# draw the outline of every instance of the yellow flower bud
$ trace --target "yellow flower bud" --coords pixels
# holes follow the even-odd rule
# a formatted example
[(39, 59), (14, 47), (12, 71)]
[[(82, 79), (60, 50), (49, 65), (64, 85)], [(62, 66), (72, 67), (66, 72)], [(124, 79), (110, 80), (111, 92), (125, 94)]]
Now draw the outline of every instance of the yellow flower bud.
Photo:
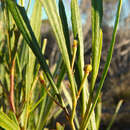
[(85, 73), (88, 74), (92, 71), (92, 65), (91, 64), (87, 64), (84, 69)]
[(78, 41), (76, 40), (73, 41), (73, 46), (74, 48), (77, 47)]

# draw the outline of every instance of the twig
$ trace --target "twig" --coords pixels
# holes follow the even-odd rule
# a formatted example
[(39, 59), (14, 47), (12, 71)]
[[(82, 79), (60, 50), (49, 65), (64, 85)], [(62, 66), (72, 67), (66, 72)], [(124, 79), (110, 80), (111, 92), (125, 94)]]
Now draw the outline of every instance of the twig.
[(77, 101), (79, 97), (84, 86), (86, 80), (89, 74), (92, 70), (92, 66), (89, 64), (87, 65), (86, 65), (84, 69), (85, 73), (84, 77), (82, 81), (78, 92), (77, 99)]
[(62, 108), (65, 113), (67, 120), (70, 120), (70, 117), (68, 112), (67, 109), (58, 102), (56, 100), (51, 94), (49, 91), (49, 88), (46, 87), (46, 84), (43, 78), (42, 79), (42, 75), (40, 75), (39, 78), (41, 83), (44, 87), (47, 93), (50, 97), (55, 103), (56, 104), (60, 107)]

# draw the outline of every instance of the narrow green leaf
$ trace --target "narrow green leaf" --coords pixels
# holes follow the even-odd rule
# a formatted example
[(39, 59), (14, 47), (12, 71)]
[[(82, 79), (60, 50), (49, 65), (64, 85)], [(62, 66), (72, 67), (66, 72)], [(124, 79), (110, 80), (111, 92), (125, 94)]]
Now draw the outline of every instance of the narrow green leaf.
[(9, 116), (11, 119), (12, 120), (17, 124), (18, 127), (19, 125), (19, 124), (15, 114), (12, 112), (11, 113), (10, 111)]
[[(31, 49), (32, 48), (28, 48), (28, 59), (26, 71), (26, 77), (25, 75), (26, 79), (25, 77), (26, 81), (26, 93), (25, 97), (26, 101), (25, 108), (23, 109), (27, 109), (25, 111), (23, 120), (24, 124), (24, 129), (26, 129), (27, 125), (28, 117), (30, 110), (29, 111), (30, 106), (29, 108), (30, 93), (32, 85), (34, 78), (34, 73), (35, 69), (33, 68), (35, 68), (36, 58), (34, 54)], [(36, 39), (35, 39), (37, 43), (38, 44), (37, 40), (38, 42), (40, 38), (40, 34), (41, 20), (41, 4), (37, 1), (39, 0), (36, 0), (34, 4), (34, 8), (32, 9), (34, 9), (31, 17), (31, 26), (29, 31), (30, 31), (32, 26), (32, 29), (36, 37)], [(36, 14), (38, 13), (39, 15)]]
[(92, 68), (93, 68), (92, 72), (91, 81), (90, 91), (92, 94), (92, 90), (93, 91), (97, 76), (99, 67), (100, 59), (99, 59), (101, 55), (101, 45), (102, 47), (101, 43), (103, 43), (99, 41), (101, 41), (100, 38), (101, 40), (100, 35), (100, 31), (102, 18), (103, 12), (103, 1), (101, 0), (96, 0), (98, 1), (92, 0)]
[(46, 12), (50, 23), (54, 32), (55, 35), (58, 42), (58, 45), (62, 55), (65, 63), (68, 69), (70, 68), (70, 63), (68, 54), (67, 50), (66, 43), (64, 36), (63, 30), (62, 28), (62, 24), (60, 18), (58, 14), (57, 6), (56, 5), (56, 1), (54, 0), (40, 0), (45, 9)]
[(28, 3), (26, 11), (27, 13), (31, 4), (31, 0), (28, 0)]
[(100, 28), (100, 33), (99, 44), (99, 48), (98, 61), (98, 68), (99, 68), (101, 56), (102, 48), (103, 36), (102, 30)]
[(84, 48), (83, 39), (82, 26), (81, 22), (80, 13), (78, 5), (78, 1), (76, 0), (71, 0), (71, 14), (72, 26), (74, 37), (76, 40), (78, 37), (78, 48), (77, 53), (78, 59), (77, 63), (78, 61), (78, 67), (81, 80), (83, 79), (84, 71), (83, 72), (84, 68)]
[(117, 105), (115, 112), (109, 124), (107, 129), (105, 130), (110, 130), (112, 125), (114, 122), (118, 113), (121, 106), (123, 102), (123, 100), (120, 100)]
[(70, 40), (69, 35), (69, 30), (68, 26), (66, 13), (65, 8), (63, 2), (63, 0), (59, 0), (59, 12), (62, 24), (62, 27), (63, 29), (66, 42), (66, 44), (69, 56), (71, 62), (72, 57), (71, 54), (71, 52)]
[[(41, 20), (41, 10), (42, 12), (41, 8), (42, 9), (40, 2), (37, 0), (36, 0), (34, 4), (34, 8), (32, 9), (34, 9), (31, 17), (31, 26), (36, 37), (37, 41), (39, 41), (40, 37)], [(26, 72), (26, 99), (28, 102), (28, 98), (30, 95), (29, 96), (30, 92), (30, 91), (34, 76), (33, 73), (34, 75), (34, 70), (36, 59), (36, 58), (31, 49), (29, 47), (29, 56)], [(38, 12), (38, 16), (37, 14)]]
[[(39, 115), (39, 119), (37, 123), (36, 130), (42, 130), (45, 125), (48, 114), (46, 112), (46, 116), (45, 113), (45, 108), (48, 108), (46, 105), (47, 97), (47, 93), (43, 92), (45, 93), (45, 98), (42, 103), (41, 106), (40, 114)], [(47, 110), (50, 111), (49, 109)]]
[(46, 93), (44, 93), (42, 97), (35, 103), (37, 104), (33, 104), (30, 109), (30, 112), (34, 111), (39, 104), (45, 99), (46, 95)]
[(6, 113), (0, 112), (0, 126), (5, 129), (8, 130), (20, 130), (19, 126), (5, 114)]
[(35, 0), (35, 3), (33, 8), (33, 12), (31, 18), (31, 26), (34, 33), (36, 37), (37, 41), (41, 42), (40, 41), (40, 33), (42, 21), (41, 19), (42, 13), (42, 6), (40, 2), (38, 1), (40, 0)]

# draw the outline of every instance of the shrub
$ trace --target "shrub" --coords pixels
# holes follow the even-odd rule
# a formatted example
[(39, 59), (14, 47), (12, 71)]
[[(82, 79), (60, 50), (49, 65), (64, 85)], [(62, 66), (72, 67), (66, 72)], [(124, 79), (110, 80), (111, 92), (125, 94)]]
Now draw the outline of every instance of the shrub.
[[(23, 0), (19, 1), (19, 5), (13, 0), (1, 1), (4, 25), (5, 25), (4, 32), (4, 40), (0, 43), (1, 54), (0, 52), (1, 59), (0, 68), (1, 66), (0, 75), (1, 97), (0, 125), (2, 128), (15, 130), (22, 129), (35, 129), (39, 130), (45, 128), (52, 118), (56, 118), (61, 112), (64, 112), (66, 119), (73, 130), (77, 129), (82, 130), (87, 129), (94, 130), (99, 129), (100, 117), (100, 93), (111, 61), (119, 19), (121, 8), (122, 0), (119, 0), (119, 3), (111, 42), (106, 62), (99, 85), (94, 96), (95, 84), (99, 68), (102, 49), (102, 41), (103, 37), (101, 25), (103, 13), (103, 1), (99, 0), (95, 1), (91, 0), (91, 6), (92, 14), (91, 12), (92, 24), (92, 62), (88, 65), (84, 65), (84, 46), (83, 41), (82, 26), (80, 18), (80, 13), (77, 0), (71, 0), (71, 17), (74, 40), (70, 41), (68, 24), (67, 21), (66, 12), (62, 0), (58, 0), (58, 8), (55, 0), (36, 0), (35, 3), (30, 21), (27, 16), (27, 12), (29, 8), (29, 3), (26, 10), (23, 6)], [(44, 43), (41, 47), (40, 42), (40, 32), (42, 7), (43, 6), (47, 15), (58, 44), (59, 50), (61, 54), (55, 68), (51, 71), (45, 58), (44, 55), (47, 39), (44, 39)], [(68, 90), (63, 82), (66, 76), (67, 77), (69, 84)], [(59, 130), (65, 127), (56, 122), (56, 128)], [(87, 78), (91, 72), (91, 79), (89, 87)], [(55, 108), (56, 104), (59, 107), (57, 112)], [(99, 109), (94, 113), (95, 106)], [(60, 93), (63, 92), (66, 100), (62, 97), (64, 96)], [(79, 110), (75, 110), (77, 106), (79, 106)], [(71, 46), (71, 41), (74, 44)]]

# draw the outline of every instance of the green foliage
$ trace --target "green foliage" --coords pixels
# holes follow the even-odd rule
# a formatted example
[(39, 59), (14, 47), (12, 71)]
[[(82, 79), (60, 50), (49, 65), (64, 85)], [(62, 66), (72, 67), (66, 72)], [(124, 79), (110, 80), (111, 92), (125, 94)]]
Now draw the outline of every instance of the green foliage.
[(119, 103), (118, 103), (115, 111), (111, 121), (110, 122), (107, 128), (107, 130), (110, 130), (113, 123), (118, 113), (121, 106), (123, 102), (123, 100), (120, 100)]
[(19, 126), (16, 121), (16, 116), (14, 114), (10, 114), (12, 115), (12, 119), (9, 118), (5, 113), (1, 112), (0, 113), (0, 126), (5, 129), (8, 130), (20, 130)]
[[(29, 2), (26, 11), (24, 7), (24, 1), (20, 0), (19, 4), (13, 0), (6, 0), (1, 2), (2, 10), (2, 18), (4, 26), (3, 31), (4, 32), (0, 43), (0, 102), (1, 100), (0, 109), (0, 127), (8, 130), (31, 129), (41, 130), (51, 123), (52, 119), (57, 117), (63, 111), (67, 120), (72, 130), (78, 129), (83, 130), (87, 129), (91, 130), (95, 130), (99, 129), (101, 110), (101, 103), (97, 103), (109, 67), (112, 56), (119, 19), (121, 8), (122, 0), (119, 0), (119, 2), (116, 19), (109, 51), (108, 54), (106, 63), (99, 86), (96, 92), (96, 96), (94, 96), (94, 88), (99, 69), (102, 49), (102, 42), (103, 36), (101, 26), (103, 11), (103, 0), (92, 1), (92, 16), (91, 14), (92, 22), (92, 66), (90, 63), (89, 67), (92, 68), (92, 73), (90, 85), (90, 89), (88, 89), (88, 83), (87, 79), (91, 70), (88, 69), (84, 64), (84, 48), (82, 26), (80, 16), (80, 11), (77, 0), (71, 0), (71, 15), (72, 29), (74, 40), (77, 44), (72, 47), (69, 35), (69, 31), (65, 8), (62, 0), (59, 0), (58, 7), (55, 0), (35, 0), (33, 11), (30, 20), (28, 19), (27, 14), (31, 0)], [(47, 39), (44, 39), (43, 45), (41, 45), (40, 30), (42, 22), (41, 18), (42, 14), (42, 6), (44, 8), (53, 31), (56, 38), (60, 53), (59, 59), (55, 65), (53, 72), (49, 67), (44, 55), (45, 47), (46, 49)], [(66, 126), (56, 122), (56, 130), (64, 130), (64, 126)], [(68, 89), (64, 82), (66, 78), (69, 85)], [(78, 114), (80, 112), (80, 117), (77, 116), (77, 106), (79, 106)], [(94, 111), (96, 106), (96, 114)]]

